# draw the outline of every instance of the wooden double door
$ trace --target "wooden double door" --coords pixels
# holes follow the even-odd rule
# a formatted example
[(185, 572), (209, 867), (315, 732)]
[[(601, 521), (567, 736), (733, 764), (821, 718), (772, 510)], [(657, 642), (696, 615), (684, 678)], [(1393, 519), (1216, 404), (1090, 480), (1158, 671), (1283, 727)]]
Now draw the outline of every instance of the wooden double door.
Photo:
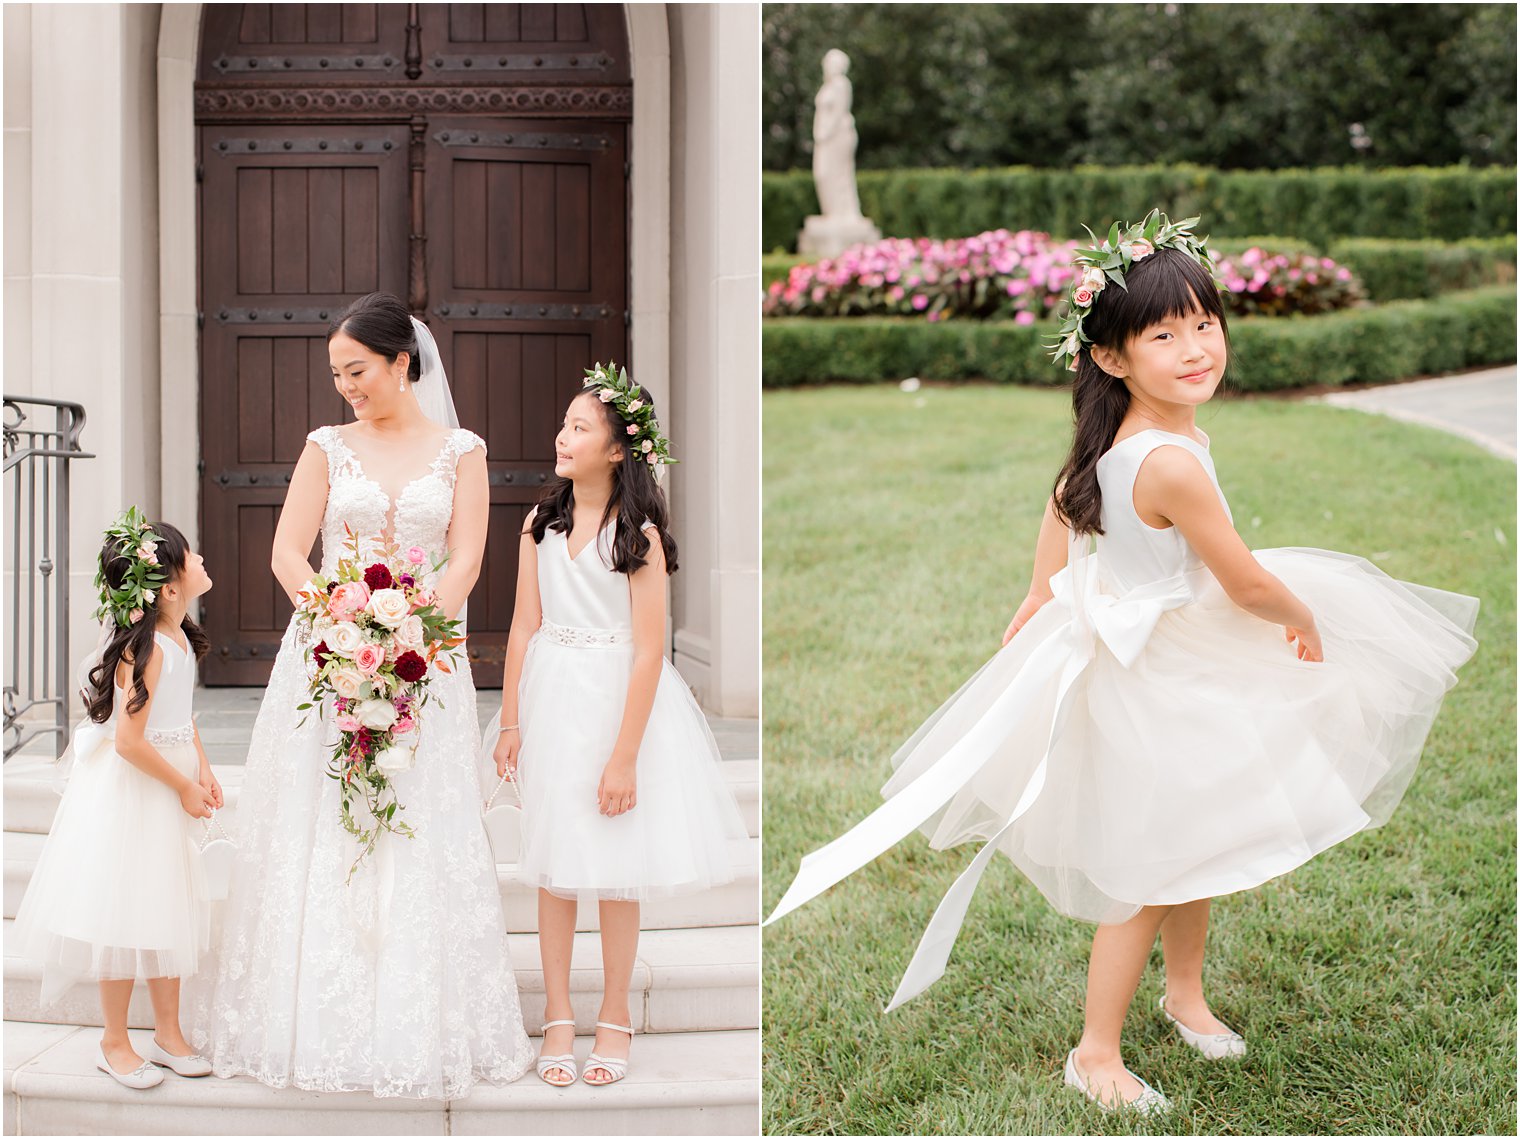
[(491, 491), (490, 530), (482, 573), (470, 600), (470, 649), (477, 685), (498, 686), (515, 591), (518, 530), (553, 472), (553, 440), (562, 411), (593, 361), (628, 358), (627, 135), (631, 99), (621, 5), (222, 5), (206, 7), (197, 107), (201, 316), (201, 488), (203, 552), (218, 586), (203, 601), (213, 651), (201, 671), (207, 684), (264, 685), (292, 607), (269, 571), (272, 538), (286, 486), (310, 429), (353, 419), (330, 378), (326, 341), (328, 323), (359, 295), (382, 290), (400, 297), (433, 332), (449, 376), (461, 424), (486, 438)]

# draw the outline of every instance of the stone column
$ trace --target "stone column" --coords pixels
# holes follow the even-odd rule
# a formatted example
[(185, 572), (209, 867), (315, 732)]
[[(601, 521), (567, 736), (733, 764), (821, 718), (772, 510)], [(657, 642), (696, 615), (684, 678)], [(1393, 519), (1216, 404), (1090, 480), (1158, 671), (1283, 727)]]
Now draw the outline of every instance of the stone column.
[(673, 579), (676, 662), (708, 710), (724, 716), (757, 716), (759, 695), (759, 182), (759, 10), (753, 5), (680, 5), (670, 7), (673, 67), (672, 172), (672, 292), (673, 436), (680, 459), (676, 522), (683, 566)]
[[(30, 43), (12, 44), (10, 9), (6, 15), (7, 112), (10, 116), (10, 69), (18, 54), (30, 51), (30, 196), (7, 197), (7, 302), (12, 294), (11, 245), (30, 246), (29, 273), (15, 273), (15, 293), (30, 293), (29, 328), (18, 351), (30, 353), (29, 366), (15, 373), (8, 343), (6, 390), (80, 402), (88, 414), (81, 444), (98, 457), (77, 463), (72, 476), (69, 659), (76, 662), (96, 642), (92, 625), (94, 560), (102, 530), (125, 505), (137, 503), (151, 516), (160, 512), (158, 383), (156, 154), (154, 57), (158, 19), (157, 5), (39, 5), (30, 6)], [(7, 309), (7, 341), (14, 324)]]

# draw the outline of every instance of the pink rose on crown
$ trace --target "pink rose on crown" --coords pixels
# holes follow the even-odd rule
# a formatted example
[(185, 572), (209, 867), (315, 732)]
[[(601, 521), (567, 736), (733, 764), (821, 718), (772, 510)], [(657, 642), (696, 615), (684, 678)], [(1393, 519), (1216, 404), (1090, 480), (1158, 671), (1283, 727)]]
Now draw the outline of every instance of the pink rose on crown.
[(1128, 247), (1132, 260), (1140, 260), (1154, 252), (1154, 248), (1151, 243), (1143, 239), (1136, 239), (1129, 243)]
[(609, 402), (615, 397), (615, 393), (611, 389), (603, 388), (598, 393), (598, 398), (604, 403)]
[(1085, 307), (1090, 306), (1094, 298), (1094, 292), (1084, 284), (1077, 287), (1073, 293), (1073, 299), (1076, 304), (1081, 307)]

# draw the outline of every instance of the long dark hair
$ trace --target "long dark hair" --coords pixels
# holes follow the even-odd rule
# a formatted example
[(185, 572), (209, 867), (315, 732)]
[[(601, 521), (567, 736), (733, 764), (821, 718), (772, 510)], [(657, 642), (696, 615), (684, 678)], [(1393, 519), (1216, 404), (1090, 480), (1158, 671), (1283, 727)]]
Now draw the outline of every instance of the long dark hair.
[(421, 371), (416, 333), (408, 310), (401, 300), (389, 293), (377, 292), (358, 298), (330, 325), (327, 334), (328, 342), (340, 332), (393, 363), (402, 350), (409, 353), (408, 379), (415, 384), (420, 378)]
[(1184, 251), (1165, 247), (1132, 264), (1123, 288), (1111, 281), (1094, 300), (1082, 326), (1094, 344), (1081, 349), (1072, 386), (1074, 427), (1072, 447), (1055, 482), (1054, 501), (1057, 516), (1077, 534), (1101, 533), (1101, 493), (1097, 476), (1097, 461), (1111, 446), (1132, 399), (1123, 381), (1105, 372), (1092, 358), (1091, 346), (1123, 352), (1131, 339), (1155, 323), (1176, 318), (1197, 307), (1218, 321), (1228, 346), (1228, 324), (1220, 296), (1209, 270)]
[[(612, 403), (592, 397), (591, 402), (603, 410), (610, 437), (623, 449), (622, 461), (612, 465), (613, 488), (598, 528), (596, 542), (615, 512), (616, 518), (611, 564), (616, 573), (631, 574), (646, 564), (650, 541), (641, 527), (645, 519), (653, 522), (662, 546), (667, 574), (677, 570), (677, 545), (669, 529), (669, 515), (665, 498), (643, 453), (634, 450), (632, 437), (627, 434), (629, 423)], [(573, 525), (574, 492), (572, 480), (560, 477), (548, 487), (536, 507), (531, 529), (535, 543), (540, 543), (549, 529), (568, 534)], [(653, 407), (652, 398), (645, 389), (640, 398)]]
[[(95, 723), (104, 723), (112, 716), (117, 666), (125, 659), (132, 664), (132, 694), (125, 709), (134, 715), (146, 705), (149, 696), (144, 677), (153, 649), (160, 598), (156, 595), (154, 601), (143, 605), (143, 617), (135, 623), (125, 627), (117, 625), (111, 629), (99, 664), (88, 673), (86, 696), (87, 715)], [(176, 581), (183, 574), (190, 549), (188, 542), (180, 530), (167, 522), (157, 521), (152, 524), (157, 559), (167, 578), (167, 583)], [(99, 554), (101, 570), (107, 583), (114, 589), (122, 588), (136, 556), (135, 548), (124, 550), (118, 538), (107, 538)], [(180, 625), (197, 660), (203, 659), (210, 648), (209, 640), (196, 622), (186, 615)]]

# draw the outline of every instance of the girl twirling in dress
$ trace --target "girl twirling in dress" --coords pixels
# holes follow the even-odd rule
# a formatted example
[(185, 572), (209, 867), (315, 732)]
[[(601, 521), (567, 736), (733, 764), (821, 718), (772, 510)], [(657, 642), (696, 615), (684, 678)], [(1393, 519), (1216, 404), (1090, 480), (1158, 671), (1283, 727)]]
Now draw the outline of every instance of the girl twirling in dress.
[(1060, 912), (1096, 923), (1082, 1039), (1066, 1058), (1065, 1081), (1103, 1106), (1165, 1111), (1169, 1101), (1122, 1065), (1119, 1033), (1156, 934), (1162, 931), (1167, 990), (1159, 1009), (1186, 1042), (1212, 1060), (1245, 1055), (1246, 1040), (1213, 1016), (1203, 995), (1202, 966), (1211, 897), (1255, 887), (1389, 817), (1406, 789), (1441, 701), (1472, 652), (1476, 599), (1394, 580), (1360, 557), (1314, 549), (1249, 550), (1234, 529), (1196, 413), (1221, 384), (1229, 353), (1225, 319), (1203, 239), (1157, 212), (1076, 255), (1079, 271), (1055, 355), (1073, 370), (1074, 440), (1041, 524), (1030, 591), (1009, 625), (1003, 648), (920, 728), (895, 756), (887, 803), (845, 835), (809, 856), (770, 920), (796, 908), (920, 827), (937, 849), (982, 837), (987, 842), (940, 904), (888, 1009), (914, 997), (941, 975), (978, 878), (996, 850), (1009, 856)]
[[(187, 1044), (179, 1024), (180, 978), (194, 974), (209, 945), (209, 904), (196, 849), (202, 823), (224, 800), (190, 716), (197, 660), (210, 649), (206, 637), (187, 615), (187, 605), (213, 585), (201, 560), (178, 529), (162, 521), (151, 525), (133, 507), (108, 530), (98, 563), (104, 638), (84, 675), (88, 718), (72, 740), (73, 766), (69, 782), (20, 907), (13, 934), (15, 952), (43, 963), (42, 1001), (54, 1004), (72, 984), (90, 978), (98, 980), (104, 1027), (97, 1067), (128, 1088), (143, 1089), (162, 1083), (161, 1065), (183, 1076), (206, 1076), (212, 1067)], [(142, 1056), (136, 1052), (126, 1030), (133, 984), (145, 979), (155, 1011), (155, 1034)]]
[(505, 660), (501, 719), (494, 749), (498, 775), (520, 776), (524, 833), (519, 874), (539, 890), (539, 930), (547, 1003), (539, 1076), (560, 1087), (576, 1080), (569, 973), (579, 891), (598, 897), (604, 974), (604, 994), (584, 1081), (601, 1086), (624, 1078), (632, 1039), (627, 993), (638, 944), (640, 900), (708, 889), (733, 879), (728, 842), (747, 834), (707, 723), (681, 677), (664, 657), (667, 576), (676, 569), (676, 548), (655, 471), (670, 460), (647, 393), (629, 383), (626, 372), (600, 366), (588, 372), (584, 391), (571, 402), (556, 442), (556, 482), (523, 525), (516, 604)]

